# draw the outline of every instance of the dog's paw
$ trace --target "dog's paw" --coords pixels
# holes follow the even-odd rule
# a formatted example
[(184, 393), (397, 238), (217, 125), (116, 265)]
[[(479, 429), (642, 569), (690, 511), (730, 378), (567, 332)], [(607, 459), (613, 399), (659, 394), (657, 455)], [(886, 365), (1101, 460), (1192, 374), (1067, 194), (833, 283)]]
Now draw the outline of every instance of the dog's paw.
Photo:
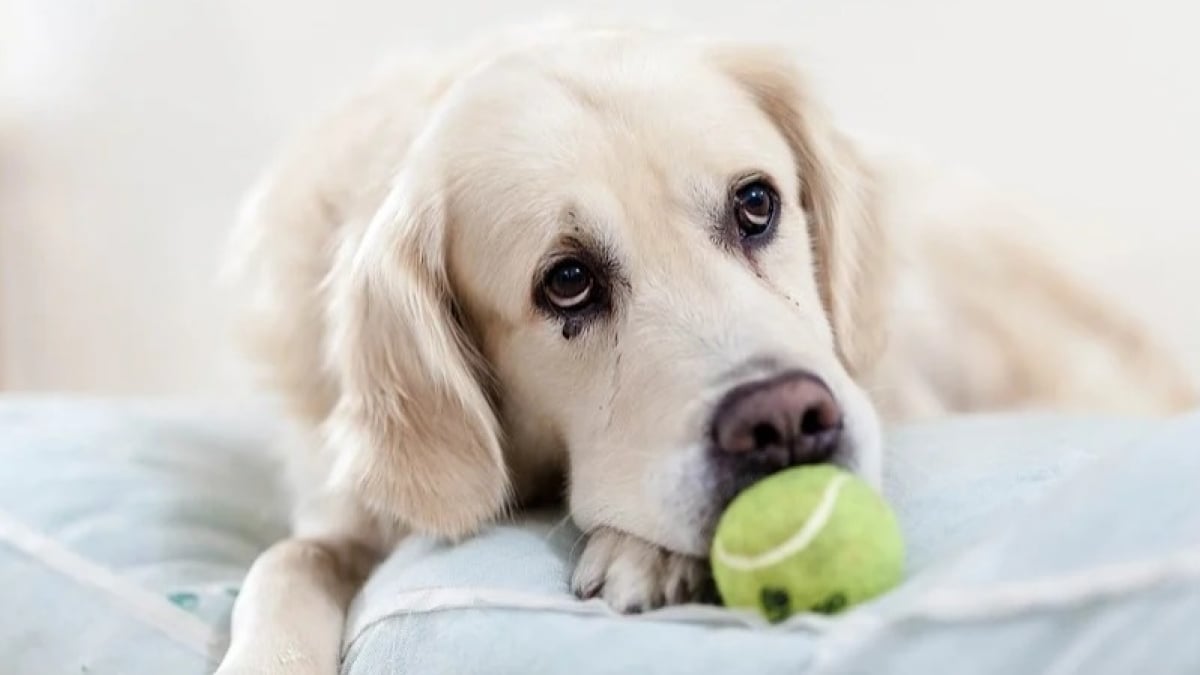
[(637, 613), (669, 604), (713, 601), (715, 596), (707, 560), (668, 551), (637, 537), (603, 526), (589, 533), (585, 549), (575, 569), (572, 580), (572, 589), (577, 596), (584, 599), (598, 597), (621, 613)]

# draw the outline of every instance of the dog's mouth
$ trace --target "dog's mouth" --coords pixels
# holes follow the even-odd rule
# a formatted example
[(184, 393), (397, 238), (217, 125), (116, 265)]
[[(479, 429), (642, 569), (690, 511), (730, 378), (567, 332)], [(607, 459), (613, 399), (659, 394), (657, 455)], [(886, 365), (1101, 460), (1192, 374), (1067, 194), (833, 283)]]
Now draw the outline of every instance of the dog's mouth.
[[(709, 446), (706, 451), (710, 467), (707, 491), (709, 498), (696, 519), (699, 538), (706, 548), (710, 545), (720, 517), (738, 495), (759, 482), (789, 468), (819, 462), (782, 466), (769, 462), (747, 465), (739, 458), (734, 458)], [(843, 445), (819, 463), (827, 463), (852, 472), (857, 472), (857, 463), (853, 460), (851, 452)]]

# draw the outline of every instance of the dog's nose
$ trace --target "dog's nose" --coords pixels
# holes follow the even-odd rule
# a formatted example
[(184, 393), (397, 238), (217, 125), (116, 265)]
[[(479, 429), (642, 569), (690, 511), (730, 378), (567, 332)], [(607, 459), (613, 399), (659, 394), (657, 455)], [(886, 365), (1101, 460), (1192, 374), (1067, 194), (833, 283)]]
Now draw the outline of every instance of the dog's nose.
[(741, 385), (728, 392), (715, 411), (712, 428), (713, 439), (717, 449), (761, 470), (773, 471), (801, 464), (819, 463), (829, 460), (839, 445), (843, 425), (841, 411), (831, 392), (821, 379), (806, 371), (794, 371), (774, 377)]

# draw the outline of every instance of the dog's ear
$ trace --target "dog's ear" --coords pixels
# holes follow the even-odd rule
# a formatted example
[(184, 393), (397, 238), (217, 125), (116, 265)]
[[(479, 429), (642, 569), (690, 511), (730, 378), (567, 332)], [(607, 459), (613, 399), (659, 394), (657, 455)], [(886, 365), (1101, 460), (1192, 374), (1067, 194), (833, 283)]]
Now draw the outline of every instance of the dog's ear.
[(388, 196), (357, 242), (348, 239), (338, 254), (327, 285), (330, 334), (327, 351), (331, 369), (338, 379), (340, 397), (326, 424), (327, 442), (336, 456), (331, 487), (347, 491), (377, 515), (420, 531), (453, 538), (468, 534), (504, 510), (509, 494), (509, 481), (501, 449), (499, 424), (481, 381), (487, 371), (457, 317), (446, 268), (443, 194), (426, 174), (409, 166), (398, 178)]
[(825, 109), (815, 100), (791, 56), (781, 49), (740, 45), (710, 45), (710, 52), (719, 68), (747, 92), (781, 132), (792, 150), (801, 188), (800, 200), (806, 211), (821, 298), (833, 330), (840, 358), (850, 373), (861, 374), (869, 370), (882, 351), (885, 340), (884, 293), (889, 273), (886, 234), (876, 216), (877, 206), (872, 174), (851, 142), (834, 128)]

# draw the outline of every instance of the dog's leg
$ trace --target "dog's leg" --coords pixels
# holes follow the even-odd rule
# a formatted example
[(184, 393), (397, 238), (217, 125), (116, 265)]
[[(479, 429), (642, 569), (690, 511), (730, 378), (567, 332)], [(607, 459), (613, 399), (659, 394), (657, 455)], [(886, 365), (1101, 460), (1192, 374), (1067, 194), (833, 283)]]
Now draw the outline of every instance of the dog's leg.
[[(295, 536), (277, 543), (261, 555), (252, 566), (235, 603), (232, 618), (230, 645), (216, 675), (336, 675), (339, 669), (341, 644), (346, 614), (351, 600), (392, 543), (380, 535), (368, 518), (359, 516), (332, 524), (327, 519), (319, 528), (302, 522)], [(346, 504), (339, 504), (344, 514)]]

